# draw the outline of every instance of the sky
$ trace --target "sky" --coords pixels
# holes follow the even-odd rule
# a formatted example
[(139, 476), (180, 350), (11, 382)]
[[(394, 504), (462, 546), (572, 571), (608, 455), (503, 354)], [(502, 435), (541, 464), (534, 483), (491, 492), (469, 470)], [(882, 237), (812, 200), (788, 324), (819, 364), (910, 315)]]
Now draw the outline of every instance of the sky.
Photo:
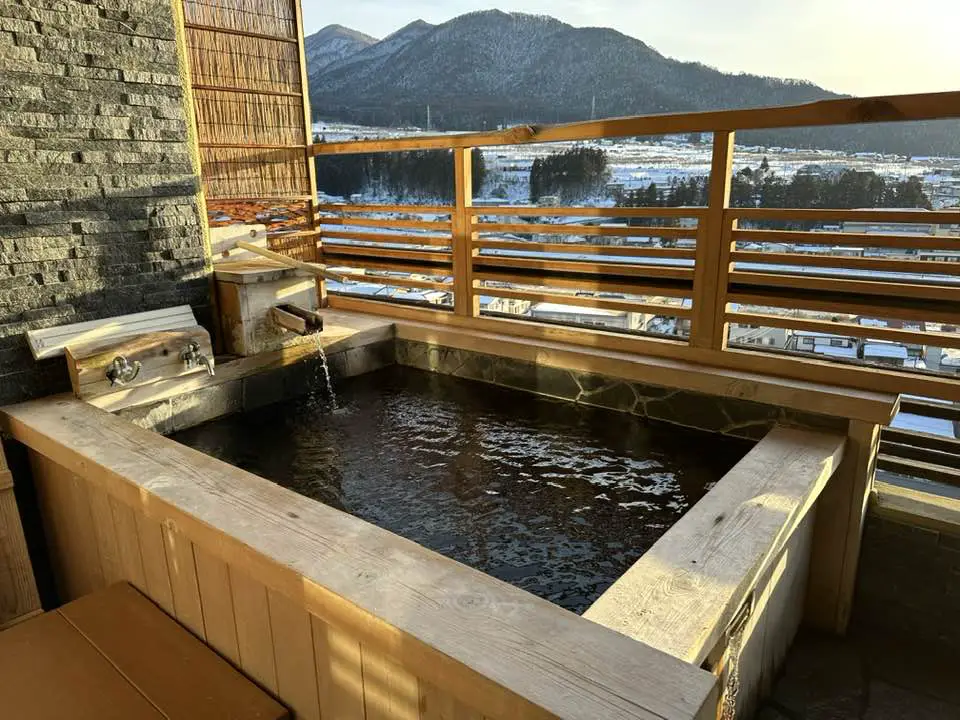
[(699, 61), (727, 72), (746, 72), (777, 77), (807, 79), (832, 91), (856, 95), (873, 95), (960, 90), (960, 0), (518, 0), (494, 2), (471, 0), (356, 0), (334, 3), (324, 0), (301, 0), (307, 35), (329, 24), (339, 24), (381, 38), (418, 18), (436, 24), (471, 11), (493, 9), (550, 15), (575, 26), (608, 26), (639, 39), (665, 55), (686, 61)]

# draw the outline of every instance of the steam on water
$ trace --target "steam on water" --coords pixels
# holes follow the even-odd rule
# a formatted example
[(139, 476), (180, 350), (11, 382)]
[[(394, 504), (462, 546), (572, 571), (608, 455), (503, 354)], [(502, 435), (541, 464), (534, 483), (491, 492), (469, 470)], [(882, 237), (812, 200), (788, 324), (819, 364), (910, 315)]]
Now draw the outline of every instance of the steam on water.
[(322, 342), (321, 335), (318, 333), (314, 336), (316, 344), (319, 358), (325, 381), (327, 392), (331, 403), (332, 409), (337, 410), (337, 398), (333, 386), (326, 354)]

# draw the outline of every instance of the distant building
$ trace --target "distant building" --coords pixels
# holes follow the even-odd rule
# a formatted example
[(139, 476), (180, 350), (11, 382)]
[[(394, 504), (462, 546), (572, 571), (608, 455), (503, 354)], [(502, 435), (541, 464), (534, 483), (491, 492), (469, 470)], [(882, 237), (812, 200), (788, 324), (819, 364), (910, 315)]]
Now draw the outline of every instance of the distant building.
[(531, 302), (529, 301), (512, 298), (507, 298), (488, 295), (482, 295), (479, 297), (480, 313), (486, 312), (507, 314), (523, 316), (529, 314)]
[(786, 344), (786, 349), (796, 351), (823, 355), (829, 357), (849, 359), (854, 360), (858, 358), (859, 339), (854, 337), (807, 331), (795, 331)]
[(756, 325), (737, 323), (729, 323), (729, 343), (745, 345), (757, 345), (766, 347), (785, 348), (789, 339), (792, 335), (792, 331), (782, 328), (764, 327)]
[(643, 314), (624, 311), (585, 307), (547, 302), (534, 304), (530, 309), (530, 314), (532, 318), (567, 324), (598, 326), (623, 331), (635, 331), (644, 329), (644, 318)]

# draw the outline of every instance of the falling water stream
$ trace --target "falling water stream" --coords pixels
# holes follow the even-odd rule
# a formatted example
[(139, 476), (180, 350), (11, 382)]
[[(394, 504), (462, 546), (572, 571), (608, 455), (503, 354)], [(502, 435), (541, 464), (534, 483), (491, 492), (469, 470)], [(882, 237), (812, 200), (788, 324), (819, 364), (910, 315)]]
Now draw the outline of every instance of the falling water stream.
[(333, 411), (338, 408), (336, 395), (334, 390), (330, 372), (328, 360), (325, 351), (322, 340), (321, 333), (316, 333), (314, 336), (322, 370), (325, 380), (326, 388)]

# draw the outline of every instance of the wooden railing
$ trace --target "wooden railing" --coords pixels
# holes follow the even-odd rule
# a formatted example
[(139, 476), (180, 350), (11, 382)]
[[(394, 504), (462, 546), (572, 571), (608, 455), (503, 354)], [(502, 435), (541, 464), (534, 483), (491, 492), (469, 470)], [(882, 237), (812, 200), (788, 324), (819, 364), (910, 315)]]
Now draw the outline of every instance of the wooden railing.
[[(320, 205), (321, 253), (326, 263), (377, 276), (373, 281), (394, 287), (427, 307), (377, 302), (388, 297), (331, 297), (333, 306), (546, 339), (887, 392), (901, 392), (960, 401), (960, 381), (955, 376), (846, 362), (820, 354), (775, 352), (731, 344), (729, 328), (736, 324), (960, 350), (960, 263), (917, 258), (918, 251), (960, 251), (958, 234), (909, 234), (900, 229), (908, 223), (937, 227), (960, 225), (960, 211), (733, 208), (730, 204), (735, 130), (960, 118), (960, 92), (827, 101), (792, 107), (623, 118), (548, 127), (522, 127), (496, 132), (315, 144), (312, 155), (379, 153), (413, 150), (449, 150), (456, 168), (453, 205)], [(689, 132), (712, 132), (713, 146), (707, 205), (699, 208), (473, 206), (472, 148)], [(481, 308), (480, 297), (585, 308), (585, 318), (576, 326), (558, 324), (548, 313), (516, 318)], [(627, 320), (623, 329), (584, 327), (598, 310), (657, 320), (653, 334)], [(786, 252), (748, 249), (747, 244), (773, 242), (796, 248), (814, 246), (893, 249), (893, 253)], [(873, 223), (893, 227), (879, 232), (824, 231), (823, 225), (846, 222)], [(859, 317), (893, 322), (861, 326)], [(430, 300), (407, 289), (436, 291)], [(580, 243), (560, 242), (565, 235), (579, 236)], [(647, 238), (644, 244), (627, 244), (626, 238)]]

